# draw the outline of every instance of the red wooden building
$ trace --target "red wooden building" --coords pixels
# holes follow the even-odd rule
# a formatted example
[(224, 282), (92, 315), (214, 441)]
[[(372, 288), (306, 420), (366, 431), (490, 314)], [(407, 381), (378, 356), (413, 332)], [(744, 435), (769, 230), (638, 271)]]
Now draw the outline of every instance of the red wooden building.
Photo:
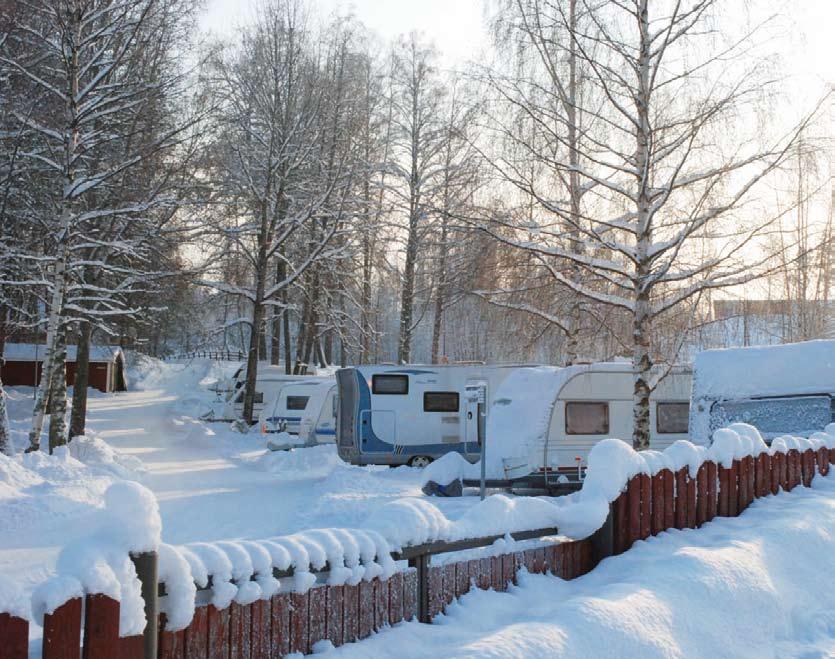
[[(6, 343), (3, 356), (6, 363), (0, 362), (0, 375), (5, 386), (36, 386), (40, 379), (46, 349), (44, 345), (25, 343)], [(125, 391), (127, 387), (125, 374), (124, 355), (119, 347), (92, 345), (90, 351), (89, 386), (104, 392)], [(76, 365), (76, 346), (70, 344), (67, 348), (67, 366), (66, 379), (68, 387), (74, 384)]]

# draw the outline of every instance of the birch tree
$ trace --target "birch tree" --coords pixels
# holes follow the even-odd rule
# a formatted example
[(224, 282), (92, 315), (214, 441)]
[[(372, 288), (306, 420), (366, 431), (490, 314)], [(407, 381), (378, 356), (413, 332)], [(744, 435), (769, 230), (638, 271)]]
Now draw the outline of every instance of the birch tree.
[[(540, 219), (535, 225), (519, 228), (510, 239), (488, 227), (499, 238), (538, 254), (554, 280), (587, 300), (621, 309), (630, 319), (629, 343), (634, 370), (633, 447), (643, 450), (649, 446), (649, 395), (667, 370), (654, 368), (653, 323), (709, 290), (747, 282), (767, 271), (773, 255), (760, 253), (757, 248), (777, 217), (764, 206), (753, 207), (760, 184), (786, 160), (798, 130), (779, 135), (760, 122), (759, 106), (773, 89), (769, 60), (758, 51), (761, 25), (734, 35), (723, 34), (714, 26), (718, 13), (728, 5), (720, 0), (653, 2), (642, 0), (603, 4), (577, 0), (586, 28), (575, 27), (565, 2), (545, 0), (526, 4), (533, 22), (547, 15), (556, 20), (573, 45), (579, 66), (586, 70), (600, 103), (574, 100), (549, 109), (554, 115), (545, 117), (520, 90), (508, 89), (506, 81), (492, 85), (501, 101), (525, 112), (557, 143), (566, 141), (567, 107), (606, 127), (599, 133), (581, 132), (576, 157), (522, 143), (533, 158), (548, 164), (553, 175), (531, 177), (512, 160), (496, 155), (491, 160), (504, 182), (533, 199)], [(563, 173), (578, 176), (580, 188), (595, 201), (579, 211), (552, 194), (551, 179)], [(554, 261), (568, 264), (580, 273), (579, 278), (559, 268)], [(583, 243), (580, 251), (565, 244), (566, 239)], [(507, 125), (498, 129), (518, 140)]]
[[(41, 282), (48, 291), (45, 359), (34, 408), (29, 450), (37, 450), (55, 375), (64, 368), (60, 337), (79, 311), (91, 311), (78, 306), (74, 279), (83, 268), (100, 269), (109, 260), (116, 261), (103, 270), (121, 275), (114, 287), (94, 286), (84, 294), (102, 318), (131, 310), (124, 300), (132, 290), (147, 288), (144, 276), (117, 261), (129, 254), (142, 260), (136, 249), (137, 232), (159, 200), (159, 179), (146, 187), (137, 180), (138, 165), (174, 148), (181, 141), (182, 125), (156, 132), (151, 139), (143, 139), (144, 127), (154, 121), (154, 114), (142, 114), (153, 106), (161, 110), (158, 100), (162, 90), (170, 90), (170, 76), (158, 75), (151, 80), (126, 74), (132, 61), (144, 54), (162, 15), (173, 8), (173, 3), (151, 0), (74, 0), (70, 2), (35, 0), (19, 3), (10, 34), (16, 47), (0, 54), (0, 66), (40, 99), (31, 113), (13, 113), (17, 128), (27, 142), (27, 149), (21, 153), (30, 174), (38, 180), (37, 224), (49, 237), (44, 256), (28, 255), (29, 260), (50, 265)], [(59, 431), (66, 406), (66, 394), (61, 384), (50, 405)], [(127, 195), (113, 195), (115, 188), (129, 181), (132, 187)], [(52, 433), (50, 446), (67, 441)], [(17, 280), (15, 286), (28, 285)]]
[(412, 34), (396, 46), (393, 82), (393, 114), (395, 151), (389, 166), (398, 182), (390, 185), (396, 196), (399, 212), (405, 215), (404, 259), (400, 300), (400, 316), (397, 360), (403, 364), (411, 360), (412, 334), (416, 326), (415, 307), (416, 271), (422, 239), (425, 235), (434, 196), (437, 191), (440, 156), (443, 148), (439, 112), (443, 91), (434, 62), (435, 50), (421, 42), (416, 34)]
[[(250, 306), (251, 316), (236, 320), (250, 326), (243, 418), (252, 424), (259, 351), (259, 336), (263, 329), (267, 306), (282, 306), (282, 292), (297, 282), (310, 266), (325, 256), (329, 243), (341, 226), (352, 172), (349, 155), (344, 149), (321, 149), (325, 127), (332, 128), (323, 117), (324, 93), (300, 2), (278, 0), (262, 5), (256, 24), (245, 34), (238, 51), (219, 62), (217, 75), (222, 111), (218, 161), (230, 218), (220, 231), (238, 246), (252, 273), (251, 283), (244, 287), (234, 287), (219, 281), (205, 281), (220, 291), (244, 298)], [(284, 275), (270, 284), (276, 265)], [(335, 131), (339, 130), (341, 117), (337, 109)]]

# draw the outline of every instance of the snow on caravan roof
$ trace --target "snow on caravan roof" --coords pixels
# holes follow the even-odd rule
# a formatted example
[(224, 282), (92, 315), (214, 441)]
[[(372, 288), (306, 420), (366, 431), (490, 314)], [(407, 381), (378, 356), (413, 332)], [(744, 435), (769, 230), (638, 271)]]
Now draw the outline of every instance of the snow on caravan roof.
[[(27, 361), (42, 360), (46, 353), (46, 346), (42, 344), (20, 343), (5, 343), (3, 358), (8, 361)], [(121, 348), (117, 346), (97, 345), (90, 345), (90, 361), (96, 362), (111, 361), (117, 354), (121, 353)], [(77, 345), (67, 345), (67, 362), (76, 362)]]
[(493, 402), (488, 412), (486, 431), (487, 445), (485, 470), (488, 478), (504, 478), (504, 465), (506, 460), (527, 459), (530, 445), (544, 436), (548, 431), (552, 409), (560, 389), (577, 367), (562, 368), (545, 366), (532, 367), (522, 367), (510, 374), (499, 386), (492, 396)]
[(818, 340), (806, 342), (773, 346), (751, 347), (703, 351), (696, 355), (694, 363), (693, 390), (694, 398), (710, 398), (717, 399), (800, 394), (835, 393), (835, 340)]

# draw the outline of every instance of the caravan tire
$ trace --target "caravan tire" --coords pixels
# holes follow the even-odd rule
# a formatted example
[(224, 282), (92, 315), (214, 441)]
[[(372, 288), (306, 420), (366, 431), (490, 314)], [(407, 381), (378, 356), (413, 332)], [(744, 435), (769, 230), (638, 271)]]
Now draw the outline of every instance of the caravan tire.
[(423, 468), (429, 465), (433, 461), (432, 457), (419, 455), (413, 457), (408, 461), (408, 465), (412, 467), (419, 468)]

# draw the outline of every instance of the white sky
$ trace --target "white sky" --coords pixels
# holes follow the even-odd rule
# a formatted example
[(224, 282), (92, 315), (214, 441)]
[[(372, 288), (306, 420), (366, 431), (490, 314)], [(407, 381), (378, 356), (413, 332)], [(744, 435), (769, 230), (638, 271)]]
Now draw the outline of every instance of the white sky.
[[(325, 16), (331, 13), (345, 14), (352, 13), (384, 40), (390, 40), (414, 30), (422, 32), (433, 41), (441, 52), (445, 64), (453, 66), (474, 58), (487, 41), (484, 29), (484, 0), (307, 0), (307, 5), (313, 8), (318, 7), (318, 14)], [(257, 4), (257, 0), (207, 0), (207, 9), (202, 22), (204, 29), (225, 36), (234, 34), (235, 27), (247, 21), (251, 8)]]
[[(478, 60), (489, 41), (485, 28), (485, 8), (490, 0), (308, 0), (308, 6), (320, 8), (319, 14), (352, 12), (384, 40), (393, 39), (412, 30), (420, 31), (433, 40), (442, 54), (442, 66), (454, 67), (470, 60)], [(809, 89), (810, 95), (816, 96), (817, 88), (823, 89), (826, 82), (835, 82), (835, 0), (759, 0), (751, 4), (761, 12), (784, 11), (787, 17), (797, 28), (780, 47), (787, 68), (802, 80), (801, 85)], [(202, 22), (203, 29), (227, 37), (233, 36), (237, 26), (246, 23), (257, 0), (207, 0), (207, 7)], [(730, 4), (745, 0), (728, 0)]]

